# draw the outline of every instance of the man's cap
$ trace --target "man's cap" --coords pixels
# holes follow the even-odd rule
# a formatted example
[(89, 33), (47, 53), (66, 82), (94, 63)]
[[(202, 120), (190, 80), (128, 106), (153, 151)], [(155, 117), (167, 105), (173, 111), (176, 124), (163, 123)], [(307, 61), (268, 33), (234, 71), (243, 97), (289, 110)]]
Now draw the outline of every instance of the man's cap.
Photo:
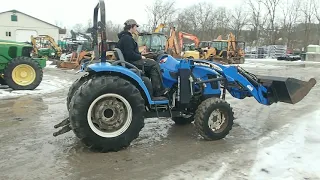
[(129, 19), (123, 24), (128, 25), (136, 25), (138, 28), (139, 26), (135, 20), (133, 19)]

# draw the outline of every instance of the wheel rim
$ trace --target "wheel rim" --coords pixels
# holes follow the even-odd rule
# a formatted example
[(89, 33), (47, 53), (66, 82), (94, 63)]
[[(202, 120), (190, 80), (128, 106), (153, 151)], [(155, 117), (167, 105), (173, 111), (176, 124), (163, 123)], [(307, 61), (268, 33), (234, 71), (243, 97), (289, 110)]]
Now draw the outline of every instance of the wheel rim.
[(120, 135), (127, 130), (130, 125), (132, 121), (132, 109), (130, 103), (123, 97), (117, 94), (109, 93), (111, 94), (105, 94), (100, 96), (93, 101), (89, 107), (87, 117), (88, 123), (92, 131), (98, 135), (102, 137), (110, 138), (119, 136)]
[(22, 64), (15, 67), (12, 72), (12, 80), (17, 84), (22, 86), (26, 86), (31, 84), (35, 81), (36, 77), (36, 73), (34, 69), (34, 68), (29, 65), (25, 64)]
[(216, 109), (210, 114), (208, 122), (208, 126), (212, 131), (216, 133), (220, 133), (227, 127), (228, 123), (227, 119), (228, 117), (226, 113), (218, 109)]

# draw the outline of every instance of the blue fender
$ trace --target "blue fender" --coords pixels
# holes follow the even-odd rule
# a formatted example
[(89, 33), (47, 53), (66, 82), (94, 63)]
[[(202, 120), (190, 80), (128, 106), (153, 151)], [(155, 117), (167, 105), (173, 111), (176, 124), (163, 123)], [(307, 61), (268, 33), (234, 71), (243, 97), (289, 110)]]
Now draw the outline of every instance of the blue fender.
[(117, 72), (122, 74), (128, 76), (137, 82), (144, 92), (148, 100), (149, 104), (155, 104), (155, 103), (151, 98), (148, 90), (146, 86), (140, 77), (135, 73), (127, 68), (120, 66), (114, 66), (107, 62), (100, 62), (102, 63), (97, 63), (88, 65), (87, 67), (87, 71), (91, 71), (90, 70), (97, 72)]

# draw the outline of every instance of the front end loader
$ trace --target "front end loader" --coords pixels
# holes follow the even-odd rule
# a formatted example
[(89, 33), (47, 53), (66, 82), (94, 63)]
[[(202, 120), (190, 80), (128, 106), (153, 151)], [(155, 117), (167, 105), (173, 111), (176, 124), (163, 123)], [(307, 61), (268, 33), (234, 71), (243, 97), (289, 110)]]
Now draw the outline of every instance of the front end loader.
[[(143, 68), (139, 69), (125, 60), (120, 49), (114, 48), (117, 61), (107, 61), (105, 55), (106, 50), (102, 48), (101, 55), (97, 50), (97, 62), (86, 63), (81, 66), (81, 71), (86, 72), (86, 74), (73, 83), (69, 90), (67, 99), (68, 117), (54, 128), (64, 127), (53, 135), (56, 136), (72, 130), (83, 143), (90, 148), (102, 152), (117, 151), (129, 146), (133, 140), (137, 138), (144, 125), (144, 118), (155, 117), (169, 117), (177, 124), (187, 124), (194, 121), (195, 126), (200, 135), (207, 140), (219, 140), (227, 136), (233, 126), (234, 114), (232, 108), (225, 98), (227, 92), (236, 98), (241, 99), (252, 97), (256, 99), (258, 103), (269, 106), (277, 102), (295, 104), (302, 100), (316, 83), (314, 77), (307, 82), (292, 78), (268, 77), (258, 77), (237, 66), (227, 66), (207, 60), (178, 59), (166, 54), (160, 54), (156, 60), (161, 68), (164, 86), (171, 89), (164, 97), (153, 97), (151, 81), (145, 74)], [(105, 24), (105, 8), (104, 1), (100, 0), (94, 11), (94, 25), (96, 24), (98, 11), (100, 8), (101, 20), (100, 24)], [(106, 38), (104, 26), (96, 30), (101, 32), (101, 42), (103, 48)]]

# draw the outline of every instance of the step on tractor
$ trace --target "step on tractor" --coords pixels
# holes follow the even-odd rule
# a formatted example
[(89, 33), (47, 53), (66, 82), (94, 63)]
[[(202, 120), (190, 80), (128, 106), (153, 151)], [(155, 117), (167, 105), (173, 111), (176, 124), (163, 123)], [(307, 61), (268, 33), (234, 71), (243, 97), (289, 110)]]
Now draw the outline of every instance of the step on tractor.
[[(268, 106), (274, 103), (281, 102), (295, 104), (304, 98), (316, 83), (316, 79), (312, 78), (307, 82), (292, 78), (288, 78), (265, 76), (257, 76), (246, 71), (238, 66), (224, 65), (206, 60), (184, 59), (177, 59), (167, 54), (159, 54), (156, 60), (161, 67), (164, 86), (171, 89), (163, 98), (154, 98), (150, 80), (145, 74), (144, 70), (139, 69), (125, 60), (120, 49), (114, 49), (117, 60), (113, 61), (106, 60), (104, 47), (95, 62), (83, 64), (80, 71), (85, 72), (83, 76), (74, 82), (70, 87), (67, 98), (68, 117), (53, 127), (57, 128), (63, 127), (52, 135), (57, 136), (72, 130), (79, 139), (89, 148), (100, 152), (117, 151), (129, 146), (133, 140), (137, 138), (145, 124), (143, 119), (155, 117), (171, 118), (177, 124), (189, 124), (193, 122), (200, 135), (206, 140), (218, 140), (226, 137), (232, 128), (234, 119), (234, 114), (232, 108), (225, 98), (227, 92), (235, 98), (242, 99), (249, 97), (255, 98), (258, 103)], [(105, 7), (103, 0), (100, 0), (94, 11), (95, 16), (100, 8), (102, 24), (104, 24)], [(97, 31), (102, 31), (101, 43), (103, 48), (106, 40), (104, 27), (99, 27)], [(93, 21), (96, 27), (97, 22)]]
[(43, 69), (46, 65), (46, 58), (31, 58), (33, 48), (31, 44), (23, 43), (12, 41), (0, 40), (0, 85), (7, 85), (14, 90), (32, 90), (38, 87), (42, 80), (43, 76)]

